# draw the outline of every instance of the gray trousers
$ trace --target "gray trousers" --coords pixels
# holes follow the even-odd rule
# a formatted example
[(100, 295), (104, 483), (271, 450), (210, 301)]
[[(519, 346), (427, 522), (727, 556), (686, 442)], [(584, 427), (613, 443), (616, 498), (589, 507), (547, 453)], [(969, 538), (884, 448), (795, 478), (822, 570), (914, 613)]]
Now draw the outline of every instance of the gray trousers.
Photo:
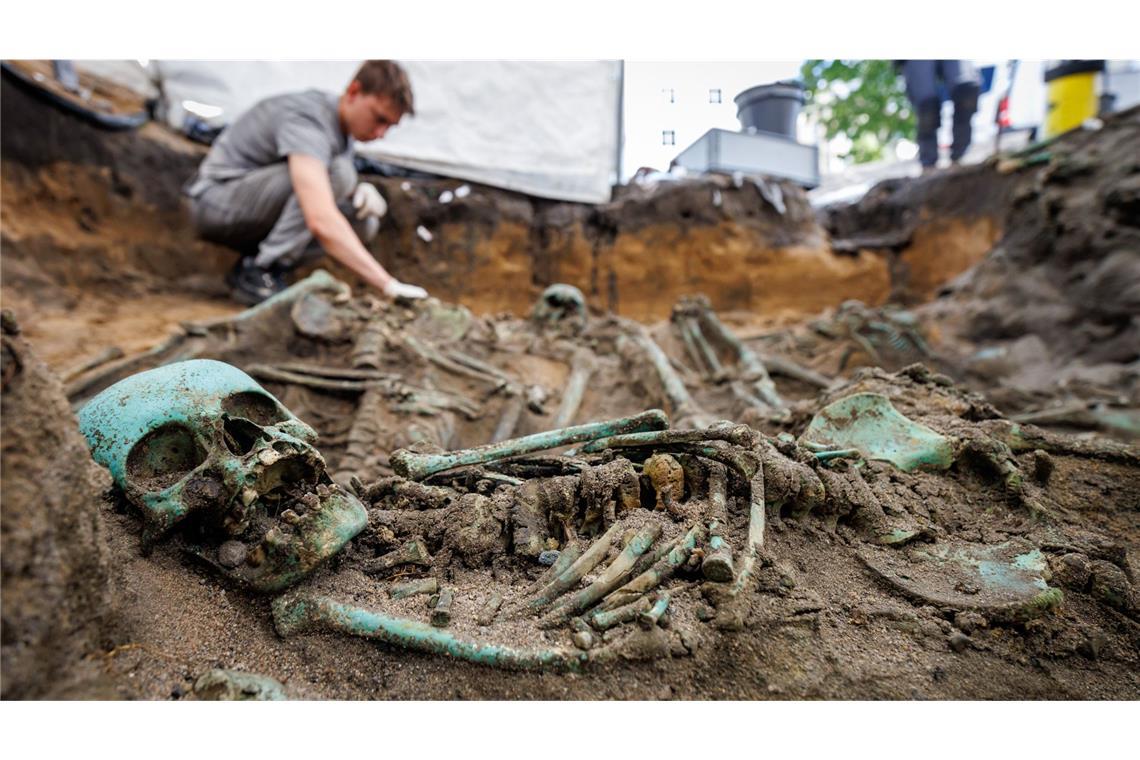
[(903, 72), (908, 97), (915, 109), (920, 162), (925, 168), (937, 164), (938, 154), (937, 133), (940, 127), (942, 102), (939, 91), (939, 82), (945, 87), (954, 105), (951, 159), (959, 160), (969, 146), (972, 136), (971, 119), (976, 111), (980, 84), (979, 72), (971, 62), (956, 60), (909, 60), (904, 63)]
[[(212, 185), (191, 200), (191, 217), (199, 237), (234, 249), (245, 255), (255, 255), (257, 266), (290, 269), (318, 258), (324, 253), (307, 228), (299, 202), (293, 190), (287, 163), (281, 162), (254, 170), (240, 178)], [(339, 209), (344, 213), (361, 239), (366, 242), (375, 237), (379, 225), (377, 219), (355, 220), (350, 199), (359, 180), (351, 156), (339, 156), (332, 161), (329, 168), (330, 183)]]

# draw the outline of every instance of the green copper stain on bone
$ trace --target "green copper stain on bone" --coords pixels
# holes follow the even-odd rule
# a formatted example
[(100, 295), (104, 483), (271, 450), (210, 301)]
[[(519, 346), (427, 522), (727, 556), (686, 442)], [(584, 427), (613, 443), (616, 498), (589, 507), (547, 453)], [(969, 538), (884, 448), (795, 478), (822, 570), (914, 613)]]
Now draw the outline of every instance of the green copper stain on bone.
[(926, 426), (909, 419), (896, 410), (885, 395), (870, 393), (858, 393), (839, 400), (827, 406), (816, 415), (802, 437), (803, 442), (811, 447), (825, 446), (830, 449), (857, 449), (868, 459), (889, 461), (904, 472), (921, 468), (946, 469), (953, 463), (953, 448), (951, 440)]

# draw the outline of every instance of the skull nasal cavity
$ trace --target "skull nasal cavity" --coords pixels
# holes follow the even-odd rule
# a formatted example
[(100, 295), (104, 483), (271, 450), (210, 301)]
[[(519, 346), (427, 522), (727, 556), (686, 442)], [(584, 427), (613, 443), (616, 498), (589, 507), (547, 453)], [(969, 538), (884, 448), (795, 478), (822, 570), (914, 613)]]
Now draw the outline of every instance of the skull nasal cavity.
[(254, 445), (264, 433), (261, 428), (245, 419), (239, 419), (229, 418), (224, 421), (225, 442), (228, 449), (235, 455), (243, 455), (251, 451)]
[(171, 423), (152, 431), (142, 438), (129, 452), (126, 467), (128, 476), (147, 490), (161, 490), (175, 484), (206, 460), (206, 452), (197, 442), (192, 432), (181, 424)]

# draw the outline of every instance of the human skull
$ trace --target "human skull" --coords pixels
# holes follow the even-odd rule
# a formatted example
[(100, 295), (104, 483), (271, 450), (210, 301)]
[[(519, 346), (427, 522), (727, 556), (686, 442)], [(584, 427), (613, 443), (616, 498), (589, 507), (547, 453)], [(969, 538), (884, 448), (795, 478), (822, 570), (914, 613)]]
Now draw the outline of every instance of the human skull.
[(552, 285), (545, 289), (533, 308), (532, 318), (541, 327), (552, 326), (567, 327), (572, 334), (580, 333), (586, 326), (587, 313), (585, 300), (581, 290), (571, 285), (559, 283)]
[(80, 426), (96, 461), (107, 467), (129, 501), (141, 509), (144, 517), (143, 545), (147, 548), (179, 526), (179, 536), (191, 551), (227, 576), (262, 592), (282, 589), (308, 574), (322, 561), (337, 552), (363, 528), (368, 518), (360, 501), (330, 480), (322, 456), (313, 446), (318, 435), (241, 370), (219, 361), (193, 359), (130, 376), (97, 395), (79, 411)]

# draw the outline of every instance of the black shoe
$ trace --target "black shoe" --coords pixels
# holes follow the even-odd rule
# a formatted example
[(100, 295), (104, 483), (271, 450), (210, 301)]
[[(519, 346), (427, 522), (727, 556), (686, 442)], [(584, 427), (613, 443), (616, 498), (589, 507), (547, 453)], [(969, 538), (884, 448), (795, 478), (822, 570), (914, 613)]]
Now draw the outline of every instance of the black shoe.
[(226, 282), (231, 288), (231, 296), (240, 303), (251, 306), (259, 303), (289, 287), (283, 272), (275, 268), (264, 268), (257, 265), (253, 256), (247, 256), (238, 260), (226, 277)]

